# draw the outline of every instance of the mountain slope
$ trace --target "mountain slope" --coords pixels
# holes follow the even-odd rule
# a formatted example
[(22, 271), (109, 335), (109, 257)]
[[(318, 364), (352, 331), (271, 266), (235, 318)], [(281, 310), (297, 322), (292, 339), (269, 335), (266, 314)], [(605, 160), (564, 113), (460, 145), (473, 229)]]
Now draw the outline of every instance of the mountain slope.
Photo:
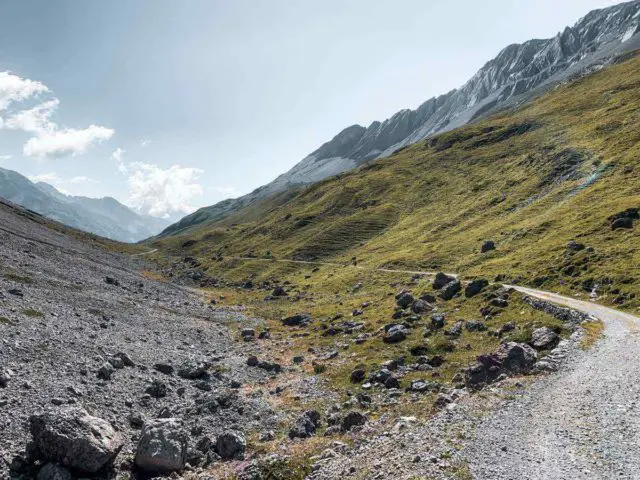
[(75, 228), (111, 239), (126, 242), (135, 242), (156, 234), (167, 225), (166, 221), (152, 217), (139, 215), (110, 197), (98, 199), (78, 196), (68, 196), (61, 193), (52, 186), (43, 182), (33, 183), (25, 177), (16, 172), (0, 168), (0, 196), (6, 199), (54, 220)]
[[(234, 257), (284, 258), (349, 264), (355, 258), (359, 266), (452, 271), (469, 276), (488, 275), (536, 286), (604, 295), (613, 303), (631, 306), (640, 304), (640, 228), (612, 230), (612, 224), (618, 217), (627, 217), (632, 227), (639, 215), (640, 193), (637, 177), (640, 162), (640, 58), (632, 54), (628, 60), (567, 84), (516, 111), (510, 111), (434, 137), (352, 171), (288, 193), (261, 200), (220, 221), (154, 243), (170, 254), (195, 256), (213, 275), (239, 281), (254, 273), (263, 278), (278, 277), (299, 268), (271, 262), (239, 261)], [(485, 239), (495, 241), (497, 248), (484, 254), (479, 251)]]
[(354, 168), (369, 160), (389, 155), (399, 148), (422, 140), (434, 134), (456, 128), (510, 106), (521, 104), (576, 74), (605, 64), (617, 55), (640, 47), (640, 0), (593, 11), (551, 39), (535, 40), (508, 46), (486, 64), (463, 86), (444, 95), (427, 100), (415, 110), (402, 110), (383, 122), (374, 122), (367, 128), (357, 125), (348, 127), (308, 156), (290, 170), (270, 183), (245, 196), (201, 209), (166, 229), (163, 234), (172, 234), (200, 223), (219, 220), (229, 214), (261, 198), (296, 185), (309, 184)]

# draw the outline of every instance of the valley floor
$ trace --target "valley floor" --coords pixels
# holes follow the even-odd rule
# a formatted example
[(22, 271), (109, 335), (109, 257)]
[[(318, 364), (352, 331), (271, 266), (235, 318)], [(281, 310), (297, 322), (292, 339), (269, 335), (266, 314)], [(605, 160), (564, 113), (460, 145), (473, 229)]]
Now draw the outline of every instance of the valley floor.
[[(140, 426), (148, 419), (178, 417), (189, 434), (189, 466), (181, 478), (307, 478), (311, 480), (352, 479), (611, 479), (635, 479), (640, 468), (637, 406), (640, 402), (640, 377), (637, 366), (640, 355), (640, 319), (629, 314), (554, 294), (514, 286), (523, 293), (589, 313), (605, 321), (605, 335), (591, 350), (582, 350), (578, 332), (563, 341), (549, 356), (560, 364), (559, 371), (542, 377), (505, 378), (474, 394), (464, 389), (451, 389), (454, 400), (430, 417), (433, 398), (377, 387), (369, 391), (375, 405), (357, 407), (355, 397), (340, 403), (340, 394), (331, 394), (322, 375), (313, 375), (312, 362), (293, 359), (292, 340), (308, 338), (315, 330), (271, 331), (271, 339), (243, 341), (236, 332), (251, 327), (258, 333), (270, 324), (250, 317), (240, 308), (214, 306), (198, 291), (155, 280), (155, 274), (145, 274), (143, 258), (112, 252), (38, 224), (31, 218), (0, 204), (0, 371), (3, 375), (0, 391), (0, 478), (34, 478), (39, 465), (28, 462), (29, 417), (35, 413), (79, 406), (114, 425), (127, 438), (112, 471), (101, 472), (102, 478), (131, 478)], [(312, 405), (325, 412), (325, 417), (362, 407), (369, 420), (361, 428), (331, 436), (318, 435), (302, 440), (286, 438), (300, 411)], [(193, 447), (229, 431), (247, 434), (246, 460), (221, 461), (213, 451), (196, 452)], [(265, 477), (264, 470), (251, 470), (258, 458), (288, 458), (275, 477)], [(277, 373), (247, 365), (248, 355), (281, 362)], [(348, 360), (356, 354), (346, 343), (333, 358)], [(207, 370), (191, 376), (177, 373), (186, 366)], [(443, 306), (456, 316), (465, 303)], [(462, 339), (483, 345), (481, 338), (464, 333)], [(324, 345), (317, 351), (306, 355), (322, 357)], [(514, 295), (510, 308), (521, 308)], [(375, 334), (366, 345), (375, 345)]]
[(640, 457), (637, 453), (640, 442), (640, 425), (638, 411), (640, 404), (640, 374), (637, 368), (640, 357), (640, 318), (595, 304), (541, 291), (515, 287), (524, 293), (590, 314), (605, 322), (605, 335), (594, 348), (587, 350), (576, 348), (578, 343), (569, 344), (565, 354), (559, 354), (560, 370), (541, 379), (526, 382), (509, 379), (475, 395), (465, 397), (427, 422), (418, 422), (413, 418), (399, 419), (392, 430), (374, 433), (345, 455), (327, 460), (310, 478), (326, 480), (337, 478), (453, 479), (504, 480), (522, 478), (534, 480), (614, 479), (637, 480), (640, 476)]

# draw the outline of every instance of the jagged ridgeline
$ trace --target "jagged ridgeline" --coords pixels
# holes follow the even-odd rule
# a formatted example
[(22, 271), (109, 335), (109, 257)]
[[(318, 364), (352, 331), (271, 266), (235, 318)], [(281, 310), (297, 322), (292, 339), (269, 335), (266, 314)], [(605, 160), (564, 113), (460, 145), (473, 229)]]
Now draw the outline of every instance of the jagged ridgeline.
[[(254, 203), (224, 219), (157, 242), (179, 255), (192, 255), (216, 273), (232, 279), (246, 276), (248, 266), (231, 258), (250, 256), (351, 263), (355, 257), (360, 266), (441, 269), (467, 274), (497, 275), (531, 284), (590, 290), (595, 284), (612, 290), (622, 304), (632, 304), (640, 259), (639, 229), (612, 229), (612, 224), (620, 215), (635, 222), (628, 209), (640, 208), (640, 185), (637, 181), (640, 164), (640, 57), (635, 52), (600, 71), (574, 80), (518, 110), (508, 111), (472, 125), (457, 129), (404, 148), (395, 154), (305, 188), (292, 189)], [(266, 275), (282, 268), (275, 261), (249, 267)], [(483, 240), (494, 240), (497, 249), (481, 254)], [(566, 248), (571, 239), (583, 245), (585, 249)], [(180, 248), (189, 239), (188, 248)]]
[(171, 235), (195, 225), (218, 220), (256, 201), (298, 185), (310, 184), (331, 176), (353, 169), (372, 159), (388, 156), (400, 148), (423, 140), (435, 134), (455, 129), (478, 119), (482, 119), (503, 109), (519, 105), (534, 98), (576, 75), (595, 70), (610, 63), (617, 56), (640, 48), (640, 1), (637, 0), (590, 12), (573, 25), (549, 39), (535, 39), (505, 47), (497, 56), (490, 60), (464, 85), (445, 94), (431, 98), (414, 110), (404, 109), (384, 121), (375, 121), (369, 126), (351, 125), (307, 156), (287, 172), (247, 195), (203, 208), (167, 228), (161, 235)]

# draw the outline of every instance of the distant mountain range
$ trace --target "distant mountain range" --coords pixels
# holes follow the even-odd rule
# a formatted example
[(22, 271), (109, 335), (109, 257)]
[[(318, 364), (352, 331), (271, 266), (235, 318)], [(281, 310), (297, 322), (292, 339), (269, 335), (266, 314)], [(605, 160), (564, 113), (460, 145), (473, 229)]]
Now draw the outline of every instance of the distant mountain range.
[(402, 110), (383, 122), (374, 122), (368, 127), (357, 125), (348, 127), (272, 182), (240, 198), (227, 200), (199, 210), (167, 228), (162, 235), (169, 235), (201, 223), (219, 220), (257, 200), (292, 187), (309, 184), (354, 168), (368, 161), (389, 155), (398, 149), (438, 133), (454, 129), (503, 109), (519, 105), (566, 81), (576, 75), (600, 68), (621, 54), (640, 48), (640, 0), (590, 12), (573, 26), (549, 39), (536, 39), (506, 47), (493, 59), (488, 62), (463, 86), (438, 97), (431, 98), (414, 110)]
[(154, 235), (158, 233), (170, 223), (169, 221), (136, 213), (113, 198), (107, 197), (97, 199), (80, 196), (71, 196), (63, 194), (51, 185), (43, 182), (33, 183), (27, 178), (17, 172), (0, 168), (0, 196), (12, 202), (69, 226), (104, 237), (124, 242), (136, 242)]

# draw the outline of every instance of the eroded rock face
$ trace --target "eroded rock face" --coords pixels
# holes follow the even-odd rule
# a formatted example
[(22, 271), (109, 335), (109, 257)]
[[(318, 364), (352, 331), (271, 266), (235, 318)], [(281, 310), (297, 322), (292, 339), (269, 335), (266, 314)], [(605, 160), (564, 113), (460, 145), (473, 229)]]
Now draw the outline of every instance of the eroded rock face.
[(121, 434), (115, 431), (109, 423), (102, 419), (90, 415), (84, 410), (80, 408), (70, 408), (60, 411), (32, 415), (29, 419), (31, 435), (41, 457), (47, 460), (87, 473), (95, 473), (114, 460), (124, 443), (124, 439)]
[(137, 447), (135, 458), (135, 465), (145, 471), (155, 473), (164, 473), (183, 470), (186, 461), (188, 446), (188, 438), (181, 421), (175, 417), (150, 421), (144, 425)]

